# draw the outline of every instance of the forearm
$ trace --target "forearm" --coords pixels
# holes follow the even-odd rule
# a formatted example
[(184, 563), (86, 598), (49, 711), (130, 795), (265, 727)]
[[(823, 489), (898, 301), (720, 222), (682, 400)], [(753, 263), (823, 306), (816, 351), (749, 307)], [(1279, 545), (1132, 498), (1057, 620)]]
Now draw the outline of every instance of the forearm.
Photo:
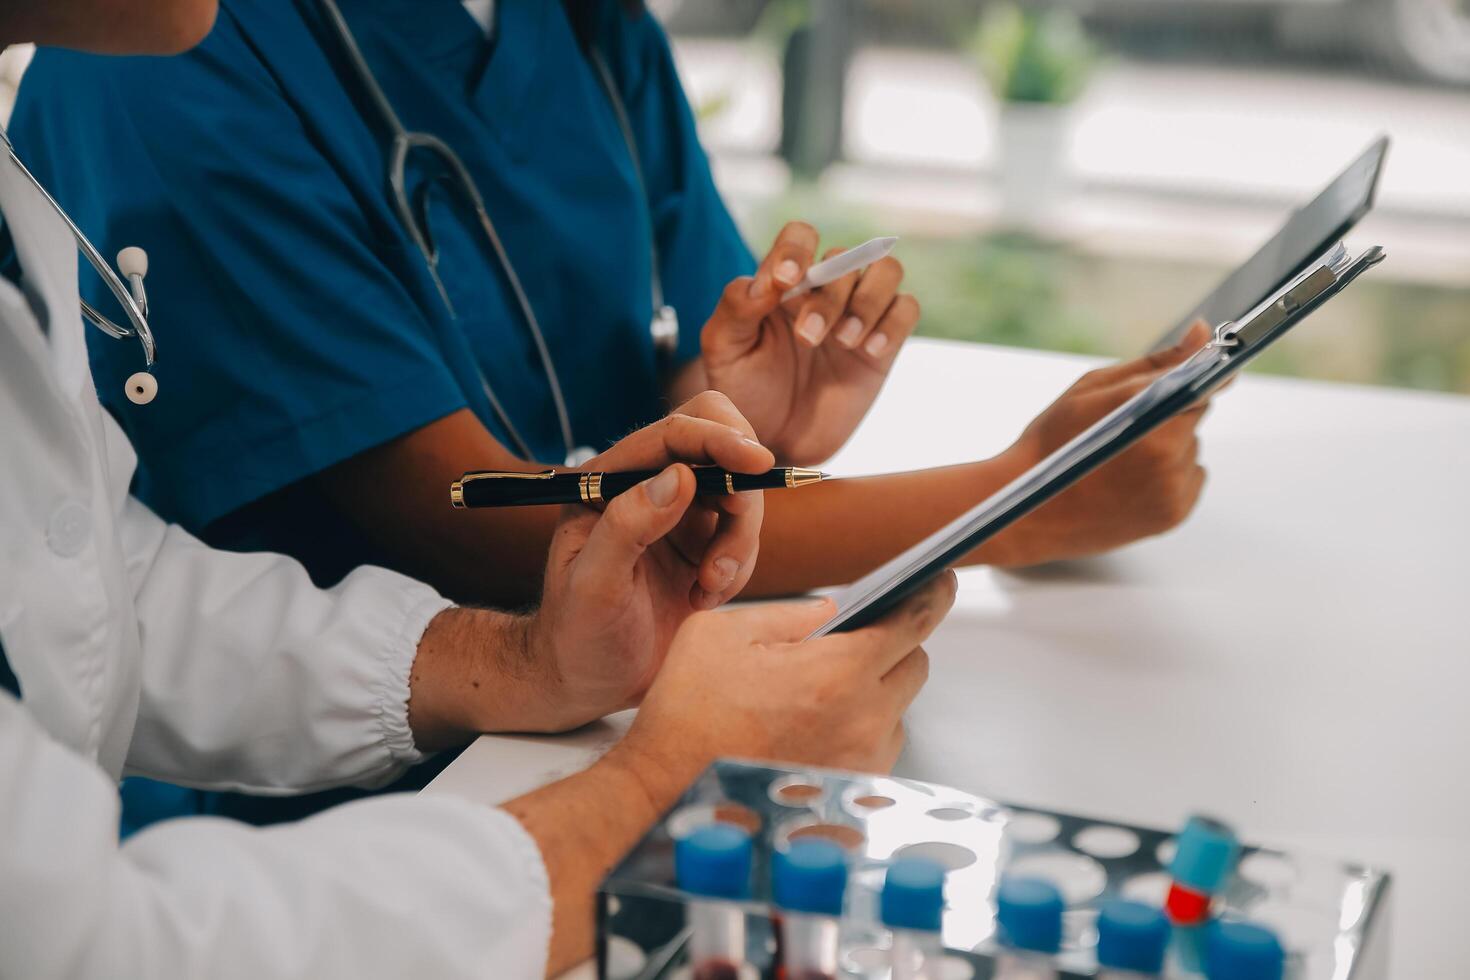
[(395, 568), (422, 580), (458, 601), (513, 609), (534, 602), (540, 595), (545, 559), (558, 513), (555, 507), (457, 510), (449, 505), (448, 486), (465, 471), (476, 469), (537, 470), (547, 467), (520, 459), (499, 443), (469, 410), (462, 410), (337, 465), (317, 476), (317, 485), (377, 548), (389, 555)]
[[(821, 483), (794, 491), (768, 492), (759, 563), (744, 597), (752, 598), (785, 595), (854, 581), (960, 515), (1016, 477), (1020, 467), (1015, 459), (1004, 454), (989, 460), (948, 467)], [(959, 564), (1023, 565), (1033, 549), (1024, 520), (963, 557)]]
[(612, 866), (621, 859), (697, 776), (703, 766), (691, 760), (682, 761), (678, 772), (647, 760), (625, 740), (593, 767), (505, 804), (504, 809), (519, 820), (539, 847), (549, 878), (553, 902), (552, 934), (547, 968), (548, 976), (556, 976), (592, 954), (595, 890)]

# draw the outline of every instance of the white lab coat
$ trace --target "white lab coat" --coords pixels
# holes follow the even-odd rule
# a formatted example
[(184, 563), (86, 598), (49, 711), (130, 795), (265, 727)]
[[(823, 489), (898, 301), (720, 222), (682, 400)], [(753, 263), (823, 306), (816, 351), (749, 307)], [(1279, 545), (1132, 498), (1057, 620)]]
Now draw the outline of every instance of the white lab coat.
[[(363, 568), (326, 593), (313, 587), (299, 565), (280, 556), (219, 553), (163, 521), (127, 494), (136, 459), (129, 442), (95, 397), (77, 309), (77, 251), (65, 228), (0, 150), (0, 202), (30, 289), (49, 322), (45, 331), (23, 293), (0, 276), (0, 639), (21, 685), (22, 701), (0, 691), (0, 978), (531, 977), (543, 974), (550, 927), (550, 897), (540, 852), (519, 824), (504, 812), (452, 799), (396, 796), (354, 803), (292, 826), (263, 830), (209, 817), (160, 823), (118, 845), (118, 778), (136, 773), (199, 787), (281, 793), (388, 780), (418, 758), (407, 722), (408, 672), (425, 625), (448, 604), (427, 587), (381, 569)], [(167, 389), (147, 411), (170, 411)]]

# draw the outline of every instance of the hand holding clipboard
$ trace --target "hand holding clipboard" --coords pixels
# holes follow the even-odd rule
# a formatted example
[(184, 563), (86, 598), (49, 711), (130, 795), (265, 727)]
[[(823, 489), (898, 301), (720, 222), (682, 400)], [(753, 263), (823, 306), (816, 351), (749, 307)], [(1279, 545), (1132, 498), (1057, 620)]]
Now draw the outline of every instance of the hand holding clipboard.
[(950, 566), (957, 559), (1077, 481), (1180, 412), (1223, 385), (1247, 363), (1384, 257), (1376, 245), (1352, 260), (1340, 242), (1238, 321), (1220, 324), (1206, 346), (974, 508), (833, 597), (839, 611), (812, 636), (860, 628), (880, 618), (897, 603)]

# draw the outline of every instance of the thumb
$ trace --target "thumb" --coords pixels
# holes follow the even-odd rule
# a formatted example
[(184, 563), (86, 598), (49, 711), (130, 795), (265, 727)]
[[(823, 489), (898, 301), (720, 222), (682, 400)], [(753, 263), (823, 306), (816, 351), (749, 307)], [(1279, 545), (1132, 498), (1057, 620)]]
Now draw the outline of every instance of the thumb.
[(803, 600), (759, 604), (721, 611), (721, 622), (728, 624), (730, 632), (744, 641), (755, 644), (797, 643), (804, 640), (815, 630), (830, 619), (836, 612), (836, 604), (828, 597), (814, 597)]
[(1142, 375), (1153, 375), (1181, 364), (1203, 346), (1211, 338), (1211, 331), (1204, 320), (1196, 319), (1174, 345), (1154, 351), (1142, 357), (1106, 366), (1090, 372), (1078, 383), (1077, 389), (1096, 390), (1125, 381), (1135, 381)]
[(613, 499), (607, 506), (591, 531), (576, 560), (579, 581), (598, 594), (611, 595), (625, 590), (643, 553), (678, 525), (694, 497), (695, 481), (692, 471), (684, 464), (673, 464), (652, 478)]
[(1196, 318), (1190, 325), (1173, 349), (1186, 357), (1196, 352), (1210, 340), (1213, 334), (1209, 324), (1203, 319)]
[(1182, 363), (1200, 349), (1211, 337), (1210, 328), (1203, 319), (1195, 319), (1174, 345), (1149, 354), (1144, 360), (1149, 369), (1170, 368)]
[(703, 351), (706, 355), (739, 354), (753, 346), (759, 337), (763, 319), (779, 305), (779, 291), (769, 291), (759, 296), (752, 296), (751, 291), (755, 280), (749, 277), (741, 277), (730, 282), (723, 291), (719, 303), (702, 330), (701, 341)]

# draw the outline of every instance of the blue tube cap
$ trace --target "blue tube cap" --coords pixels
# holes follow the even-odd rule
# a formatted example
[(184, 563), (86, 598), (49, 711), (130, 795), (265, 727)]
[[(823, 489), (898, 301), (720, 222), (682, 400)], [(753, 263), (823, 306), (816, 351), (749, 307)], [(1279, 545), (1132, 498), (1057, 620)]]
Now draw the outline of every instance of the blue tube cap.
[(1169, 873), (1173, 880), (1196, 892), (1209, 895), (1216, 893), (1233, 870), (1240, 848), (1235, 832), (1224, 823), (1205, 816), (1192, 816), (1178, 837), (1175, 855), (1169, 866)]
[(934, 932), (941, 931), (945, 869), (936, 862), (919, 858), (908, 858), (895, 861), (887, 870), (880, 903), (882, 922), (890, 928)]
[(749, 897), (752, 860), (752, 839), (746, 831), (730, 824), (712, 823), (697, 828), (675, 843), (675, 862), (677, 883), (682, 890), (695, 894), (721, 898), (740, 899)]
[(773, 864), (773, 896), (776, 905), (786, 910), (835, 916), (841, 915), (848, 874), (846, 851), (833, 841), (814, 838), (793, 840), (788, 850), (776, 853)]
[(1162, 970), (1170, 937), (1170, 923), (1161, 909), (1138, 902), (1115, 900), (1103, 906), (1097, 919), (1098, 939), (1096, 955), (1099, 966), (1148, 974), (1158, 973)]
[(1285, 952), (1275, 933), (1263, 926), (1246, 922), (1218, 922), (1211, 926), (1206, 942), (1205, 973), (1208, 980), (1281, 980), (1284, 972)]
[(1001, 941), (1015, 948), (1046, 953), (1055, 953), (1060, 949), (1062, 934), (1063, 898), (1058, 889), (1048, 881), (1039, 878), (1007, 877), (1001, 883), (997, 893), (997, 915)]

